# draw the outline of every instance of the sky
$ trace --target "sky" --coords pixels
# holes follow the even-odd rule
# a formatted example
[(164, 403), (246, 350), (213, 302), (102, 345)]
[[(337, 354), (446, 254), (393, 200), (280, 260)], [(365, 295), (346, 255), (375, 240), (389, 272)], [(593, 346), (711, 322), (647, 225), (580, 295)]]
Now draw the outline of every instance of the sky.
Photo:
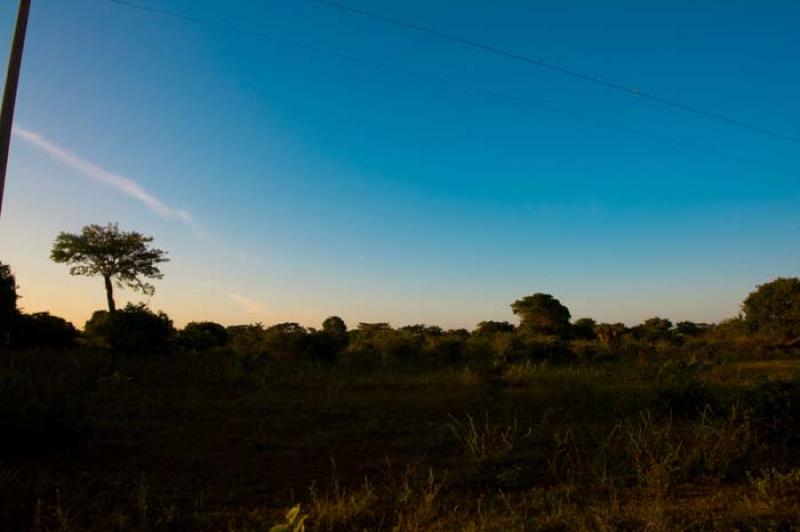
[[(757, 285), (800, 270), (800, 146), (432, 36), (349, 13), (309, 0), (134, 0), (130, 2), (215, 22), (212, 27), (136, 10), (108, 0), (33, 0), (0, 228), (0, 259), (15, 270), (25, 312), (49, 311), (80, 325), (105, 302), (101, 279), (70, 277), (67, 267), (48, 260), (53, 240), (60, 231), (77, 232), (84, 224), (118, 222), (121, 228), (150, 234), (171, 259), (153, 297), (120, 290), (117, 303), (144, 301), (170, 315), (178, 325), (194, 320), (214, 320), (225, 324), (293, 321), (316, 327), (329, 315), (340, 315), (351, 327), (360, 322), (421, 323), (470, 328), (482, 320), (514, 320), (509, 303), (535, 292), (553, 293), (577, 317), (632, 324), (656, 315), (674, 320), (717, 321), (737, 315), (743, 298)], [(346, 4), (492, 45), (800, 139), (800, 3), (726, 0), (508, 2), (413, 0), (405, 2), (342, 0)], [(17, 2), (0, 2), (0, 58), (8, 56)], [(392, 66), (392, 70), (269, 42), (253, 32)], [(445, 83), (400, 73), (398, 69), (449, 80)]]

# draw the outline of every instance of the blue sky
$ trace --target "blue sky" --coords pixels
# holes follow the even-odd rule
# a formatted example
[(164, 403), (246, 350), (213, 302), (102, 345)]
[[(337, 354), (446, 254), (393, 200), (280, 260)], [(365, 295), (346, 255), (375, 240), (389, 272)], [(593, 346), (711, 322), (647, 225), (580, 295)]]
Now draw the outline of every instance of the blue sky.
[[(449, 42), (343, 12), (306, 0), (233, 1), (133, 0), (143, 4), (356, 56), (548, 105), (555, 113), (475, 92), (122, 7), (106, 0), (35, 0), (30, 23), (0, 235), (0, 258), (16, 270), (26, 311), (50, 310), (81, 324), (104, 300), (99, 280), (70, 278), (65, 267), (49, 263), (48, 252), (56, 232), (109, 221), (153, 235), (172, 256), (150, 305), (168, 312), (178, 323), (207, 318), (227, 323), (295, 321), (314, 326), (333, 313), (353, 325), (359, 321), (421, 322), (470, 327), (483, 319), (514, 319), (508, 304), (532, 292), (553, 293), (578, 316), (633, 323), (653, 315), (711, 322), (735, 315), (744, 296), (757, 284), (797, 273), (800, 265), (800, 152), (798, 146)], [(348, 0), (350, 4), (511, 50), (800, 138), (799, 5), (795, 2), (526, 2), (388, 2)], [(692, 150), (576, 118), (570, 112), (704, 147)], [(16, 8), (11, 1), (0, 4), (0, 53), (6, 57)], [(122, 291), (121, 300), (143, 299)]]

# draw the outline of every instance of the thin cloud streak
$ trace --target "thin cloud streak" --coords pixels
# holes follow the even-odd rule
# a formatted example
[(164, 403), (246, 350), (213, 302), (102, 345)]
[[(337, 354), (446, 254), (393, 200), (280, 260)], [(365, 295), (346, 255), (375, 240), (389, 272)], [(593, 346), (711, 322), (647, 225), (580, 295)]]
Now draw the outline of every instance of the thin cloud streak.
[(227, 292), (226, 295), (233, 301), (238, 304), (251, 313), (255, 314), (263, 312), (263, 306), (258, 302), (247, 298), (239, 294), (232, 292)]
[(15, 126), (12, 132), (15, 136), (38, 148), (55, 159), (79, 172), (93, 181), (110, 186), (145, 205), (151, 210), (163, 218), (168, 219), (177, 219), (191, 226), (196, 230), (195, 222), (192, 217), (187, 211), (170, 207), (161, 200), (149, 193), (136, 181), (106, 169), (79, 156), (49, 140), (40, 134), (27, 129)]

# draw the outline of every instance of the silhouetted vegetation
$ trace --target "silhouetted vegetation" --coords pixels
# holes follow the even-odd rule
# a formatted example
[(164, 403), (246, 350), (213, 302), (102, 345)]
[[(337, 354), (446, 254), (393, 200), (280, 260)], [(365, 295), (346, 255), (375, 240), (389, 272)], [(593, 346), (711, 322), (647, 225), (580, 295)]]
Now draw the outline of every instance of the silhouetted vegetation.
[(54, 262), (69, 264), (71, 275), (98, 276), (103, 278), (109, 312), (114, 312), (116, 308), (113, 292), (114, 285), (121, 287), (127, 287), (147, 295), (153, 295), (155, 288), (142, 279), (159, 279), (163, 277), (157, 265), (168, 261), (165, 251), (149, 247), (153, 239), (136, 232), (121, 232), (116, 224), (101, 225), (93, 224), (83, 227), (79, 234), (61, 232), (56, 238), (51, 253), (51, 258)]
[(750, 331), (761, 336), (766, 341), (789, 346), (800, 346), (800, 279), (794, 278), (780, 278), (760, 286), (744, 300), (743, 307), (745, 322)]
[[(135, 305), (130, 303), (124, 309), (113, 312), (96, 311), (87, 323), (85, 327), (87, 338), (97, 346), (110, 348), (114, 353), (130, 356), (151, 356), (155, 354), (164, 354), (170, 350), (175, 334), (175, 329), (172, 322), (164, 312), (153, 312), (144, 304)], [(194, 326), (189, 331), (188, 335), (193, 335)]]
[(18, 300), (16, 279), (9, 265), (4, 264), (0, 261), (0, 349), (9, 345), (11, 341), (12, 324), (18, 314), (17, 305), (17, 298)]
[(190, 322), (179, 332), (176, 339), (179, 346), (183, 349), (190, 351), (203, 351), (224, 346), (228, 343), (229, 333), (223, 325), (213, 322)]
[(796, 501), (800, 493), (800, 365), (797, 279), (780, 279), (757, 288), (743, 303), (743, 316), (712, 325), (652, 317), (633, 327), (583, 318), (571, 322), (570, 310), (550, 294), (532, 294), (511, 304), (521, 323), (483, 321), (471, 331), (416, 324), (396, 328), (387, 323), (360, 323), (350, 329), (340, 317), (328, 317), (318, 329), (290, 323), (226, 326), (211, 322), (193, 322), (176, 331), (169, 317), (142, 304), (95, 312), (81, 333), (59, 317), (20, 312), (14, 273), (0, 265), (0, 310), (5, 352), (0, 357), (0, 505), (0, 528), (47, 530), (264, 530), (282, 522), (319, 530), (791, 529), (800, 525)]
[(78, 336), (78, 332), (73, 325), (64, 319), (45, 312), (29, 314), (18, 314), (13, 325), (12, 339), (11, 346), (18, 348), (26, 348), (39, 347), (60, 349), (69, 347), (74, 345)]

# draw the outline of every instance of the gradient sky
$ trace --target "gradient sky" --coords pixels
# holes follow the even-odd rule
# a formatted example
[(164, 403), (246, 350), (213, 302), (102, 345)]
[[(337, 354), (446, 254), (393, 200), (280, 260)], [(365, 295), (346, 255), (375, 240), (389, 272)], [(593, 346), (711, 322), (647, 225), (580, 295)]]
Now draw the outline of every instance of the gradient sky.
[[(297, 321), (316, 326), (328, 315), (339, 314), (351, 325), (367, 320), (471, 327), (483, 319), (514, 319), (508, 304), (532, 292), (551, 292), (571, 309), (573, 316), (634, 323), (655, 314), (677, 320), (717, 321), (738, 314), (740, 301), (755, 285), (779, 276), (795, 276), (800, 268), (800, 146), (682, 112), (436, 38), (338, 11), (309, 0), (133, 0), (141, 3), (342, 52), (518, 97), (707, 148), (689, 149), (490, 96), (126, 8), (104, 0), (33, 0), (0, 233), (0, 259), (15, 269), (26, 312), (48, 310), (82, 325), (92, 310), (105, 305), (101, 280), (70, 277), (66, 267), (49, 262), (49, 249), (57, 232), (110, 221), (154, 236), (171, 257), (150, 306), (168, 312), (178, 324), (205, 318), (225, 323)], [(498, 46), (800, 138), (800, 3), (793, 1), (621, 1), (507, 2), (416, 0), (403, 2), (347, 0), (350, 4)], [(17, 2), (0, 2), (0, 54), (7, 57)], [(118, 302), (144, 298), (123, 290)]]

